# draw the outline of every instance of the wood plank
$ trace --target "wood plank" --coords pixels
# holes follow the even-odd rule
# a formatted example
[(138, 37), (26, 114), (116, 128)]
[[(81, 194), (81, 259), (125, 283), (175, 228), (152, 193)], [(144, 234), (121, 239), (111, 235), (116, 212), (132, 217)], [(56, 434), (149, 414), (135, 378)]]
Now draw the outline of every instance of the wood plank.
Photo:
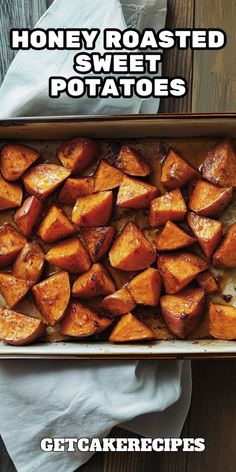
[(229, 0), (197, 0), (195, 7), (195, 27), (214, 28), (218, 27), (222, 29), (226, 32), (228, 39), (227, 46), (221, 50), (201, 51), (194, 51), (193, 74), (193, 93), (192, 110), (195, 112), (221, 112), (226, 111), (228, 112), (236, 110), (236, 61), (234, 60), (235, 54), (235, 29), (236, 7), (236, 2)]

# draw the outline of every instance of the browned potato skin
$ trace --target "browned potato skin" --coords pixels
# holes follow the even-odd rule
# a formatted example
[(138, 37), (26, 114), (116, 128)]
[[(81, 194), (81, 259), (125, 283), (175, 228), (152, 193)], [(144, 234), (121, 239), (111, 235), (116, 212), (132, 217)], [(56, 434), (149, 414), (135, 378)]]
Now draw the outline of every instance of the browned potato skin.
[(6, 309), (4, 309), (0, 314), (0, 339), (6, 343), (9, 344), (18, 346), (22, 345), (26, 345), (31, 343), (42, 336), (44, 333), (44, 325), (42, 321), (38, 319), (28, 316)]
[(53, 326), (55, 324), (62, 318), (68, 305), (70, 298), (70, 282), (68, 273), (64, 271), (60, 271), (52, 275), (46, 279), (34, 286), (32, 290), (37, 306), (39, 310), (42, 314), (47, 323)]
[(219, 287), (214, 277), (208, 269), (207, 271), (201, 272), (196, 278), (196, 280), (199, 285), (205, 292), (206, 293), (210, 294), (219, 292)]
[(151, 170), (149, 166), (143, 157), (136, 151), (130, 147), (124, 144), (121, 149), (115, 163), (116, 167), (125, 173), (132, 176), (144, 177), (150, 174)]
[(66, 205), (70, 206), (74, 206), (76, 202), (79, 197), (88, 195), (94, 193), (94, 188), (95, 182), (94, 177), (90, 177), (78, 178), (68, 178), (65, 182), (62, 188), (59, 193), (58, 197), (58, 201)]
[(115, 286), (112, 280), (105, 269), (100, 263), (95, 263), (97, 264), (92, 265), (91, 269), (87, 272), (79, 276), (74, 283), (72, 289), (72, 295), (75, 297), (87, 298), (97, 296), (105, 296), (115, 291)]
[(160, 194), (159, 190), (154, 186), (142, 181), (125, 176), (124, 177), (119, 188), (117, 199), (117, 206), (120, 207), (143, 209), (148, 209), (151, 202), (155, 197)]
[(119, 290), (105, 297), (102, 304), (104, 309), (111, 313), (114, 316), (120, 316), (130, 312), (131, 311), (135, 308), (136, 304), (132, 296), (129, 291), (125, 288), (124, 287)]
[(11, 225), (7, 223), (0, 227), (0, 249), (1, 247), (0, 256), (0, 268), (5, 267), (12, 263), (14, 261), (18, 254), (25, 245), (27, 241), (25, 237), (21, 234)]
[(78, 237), (74, 237), (66, 240), (59, 243), (55, 246), (46, 254), (45, 258), (49, 263), (59, 267), (69, 272), (74, 273), (80, 273), (85, 272), (89, 270), (91, 266), (91, 260), (86, 250), (81, 242)]
[(190, 181), (200, 176), (200, 173), (186, 161), (181, 157), (174, 151), (170, 149), (163, 163), (161, 177), (161, 182), (168, 190), (172, 190), (183, 186)]
[(222, 214), (225, 209), (229, 204), (232, 198), (232, 188), (221, 188), (217, 187), (211, 183), (203, 180), (198, 180), (194, 185), (189, 200), (189, 208), (193, 211), (199, 215), (211, 218), (218, 217)]
[(158, 256), (158, 269), (162, 278), (164, 284), (165, 290), (167, 294), (174, 294), (178, 292), (188, 285), (198, 274), (202, 272), (208, 268), (208, 264), (205, 260), (200, 257), (195, 255), (188, 252), (184, 252), (173, 253), (175, 254), (168, 253), (164, 253)]
[(3, 147), (1, 151), (0, 158), (0, 169), (3, 176), (6, 180), (13, 181), (18, 180), (22, 175), (39, 157), (39, 152), (36, 150), (29, 147), (17, 144), (10, 144)]
[(89, 251), (89, 253), (93, 262), (99, 261), (107, 252), (110, 248), (116, 232), (116, 228), (113, 226), (106, 226), (104, 227), (99, 227), (83, 228), (82, 233)]
[(105, 160), (101, 160), (96, 171), (95, 176), (95, 191), (97, 192), (99, 191), (110, 190), (120, 186), (121, 183), (124, 175), (122, 172), (111, 165), (106, 161)]
[(31, 281), (21, 279), (14, 276), (8, 273), (0, 273), (0, 291), (10, 309), (14, 307), (21, 301), (25, 298), (32, 285)]
[(132, 314), (133, 313), (129, 313), (124, 315), (117, 324), (114, 328), (109, 338), (109, 342), (119, 343), (124, 342), (146, 341), (154, 339), (154, 334), (150, 328)]
[(37, 283), (41, 277), (43, 271), (44, 263), (44, 253), (41, 247), (38, 243), (34, 242), (30, 243), (27, 243), (21, 251), (17, 257), (13, 266), (13, 274), (20, 279), (32, 281), (33, 283)]
[(0, 178), (0, 210), (3, 210), (18, 207), (21, 205), (23, 195), (21, 186), (17, 183), (14, 183), (6, 181), (1, 175)]
[(221, 268), (235, 268), (236, 266), (236, 223), (233, 223), (227, 230), (225, 234), (225, 236), (221, 244), (216, 251), (213, 256), (213, 263), (214, 267)]
[(111, 216), (113, 203), (113, 196), (112, 191), (105, 191), (79, 198), (76, 203), (73, 209), (72, 216), (72, 220), (74, 224), (85, 227), (102, 226), (106, 226)]
[(16, 212), (14, 216), (15, 222), (20, 230), (26, 237), (30, 236), (35, 226), (38, 221), (43, 209), (42, 203), (36, 197), (32, 196), (26, 199), (21, 206)]
[(162, 315), (170, 331), (180, 338), (185, 339), (197, 326), (201, 318), (204, 309), (205, 297), (204, 290), (190, 288), (182, 291), (175, 295), (163, 295), (160, 300)]
[(59, 148), (57, 152), (57, 156), (60, 161), (64, 167), (68, 169), (72, 174), (76, 174), (80, 172), (92, 162), (99, 154), (100, 150), (98, 145), (96, 142), (86, 138), (77, 138), (70, 141), (63, 143)]
[(167, 326), (161, 318), (157, 317), (150, 317), (146, 318), (142, 320), (145, 325), (146, 325), (153, 331), (155, 339), (158, 340), (172, 340), (176, 338), (176, 336), (169, 330)]
[(86, 307), (78, 302), (71, 302), (61, 323), (61, 327), (60, 329), (62, 334), (77, 337), (87, 337), (93, 335), (102, 331), (108, 327), (113, 321), (108, 318), (100, 317), (94, 312), (90, 308)]
[(158, 304), (160, 296), (161, 288), (161, 278), (159, 272), (155, 269), (150, 267), (143, 272), (135, 276), (129, 283), (127, 287), (136, 303), (145, 305), (154, 306)]
[(227, 340), (231, 340), (236, 339), (236, 308), (231, 306), (227, 306), (219, 304), (215, 304), (211, 303), (209, 307), (209, 329), (210, 335), (215, 338)]
[(196, 240), (180, 228), (174, 223), (170, 221), (168, 221), (165, 226), (161, 232), (152, 236), (150, 235), (154, 245), (158, 251), (171, 251), (184, 248), (189, 246), (193, 244)]
[(214, 184), (220, 185), (222, 187), (231, 187), (236, 188), (236, 155), (231, 143), (229, 139), (225, 139), (217, 144), (214, 148), (209, 151), (203, 164), (202, 169), (202, 174), (204, 178), (210, 181)]
[(168, 220), (175, 221), (180, 221), (184, 219), (187, 209), (184, 199), (180, 190), (176, 189), (172, 191), (154, 199), (151, 203), (150, 208), (150, 215), (149, 213), (150, 225), (153, 227), (157, 227), (165, 224)]
[(67, 237), (72, 235), (77, 231), (63, 210), (58, 207), (54, 204), (52, 204), (42, 219), (38, 228), (37, 234), (43, 241), (47, 243), (51, 243)]
[(188, 223), (201, 248), (206, 256), (210, 259), (213, 253), (220, 242), (222, 236), (223, 228), (222, 223), (218, 221), (213, 220), (209, 218), (203, 217), (193, 212), (189, 212), (187, 216)]
[(26, 190), (29, 194), (33, 195), (41, 201), (43, 201), (57, 189), (70, 174), (68, 170), (61, 166), (53, 164), (41, 164), (30, 169), (26, 172), (22, 178)]

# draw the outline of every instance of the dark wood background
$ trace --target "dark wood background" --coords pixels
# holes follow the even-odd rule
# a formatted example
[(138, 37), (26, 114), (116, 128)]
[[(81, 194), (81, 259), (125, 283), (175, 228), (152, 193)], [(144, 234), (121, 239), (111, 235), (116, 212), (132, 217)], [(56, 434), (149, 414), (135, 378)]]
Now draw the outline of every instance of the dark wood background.
[[(236, 360), (212, 361), (204, 360), (192, 362), (193, 378), (193, 391), (191, 407), (182, 433), (183, 437), (205, 437), (206, 447), (205, 453), (105, 453), (95, 454), (89, 462), (80, 468), (80, 472), (171, 472), (235, 472), (236, 468)], [(226, 31), (228, 39), (227, 46), (220, 51), (183, 51), (171, 50), (165, 53), (164, 74), (170, 76), (180, 75), (186, 78), (189, 84), (189, 94), (181, 99), (162, 99), (161, 112), (205, 112), (236, 111), (236, 80), (235, 35), (236, 0), (168, 0), (167, 26), (182, 28), (196, 27), (213, 28), (219, 27)], [(14, 27), (32, 27), (51, 2), (51, 0), (12, 0), (8, 2), (0, 0), (0, 82), (15, 54), (9, 48), (9, 28)], [(15, 469), (2, 442), (0, 448), (0, 472), (14, 472)], [(111, 433), (112, 437), (129, 437), (129, 432), (116, 427)]]

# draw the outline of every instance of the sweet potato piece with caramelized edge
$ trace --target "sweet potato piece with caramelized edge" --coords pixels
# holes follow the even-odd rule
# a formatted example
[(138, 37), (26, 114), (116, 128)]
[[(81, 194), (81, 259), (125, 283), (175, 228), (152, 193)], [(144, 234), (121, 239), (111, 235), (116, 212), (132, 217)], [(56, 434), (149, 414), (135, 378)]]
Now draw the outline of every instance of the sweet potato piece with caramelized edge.
[(61, 166), (53, 164), (40, 164), (30, 169), (26, 172), (22, 178), (25, 188), (29, 194), (33, 195), (41, 201), (43, 201), (48, 198), (49, 194), (50, 196), (70, 174), (68, 170)]
[(32, 282), (26, 280), (20, 279), (8, 273), (0, 273), (0, 291), (6, 302), (9, 308), (12, 308), (25, 298), (25, 297), (32, 286)]
[(150, 174), (151, 170), (149, 166), (145, 160), (140, 153), (125, 144), (121, 149), (115, 163), (116, 167), (125, 173), (129, 175), (135, 176), (144, 177)]
[(86, 227), (97, 226), (105, 226), (108, 222), (111, 216), (112, 210), (113, 200), (113, 196), (112, 191), (106, 191), (100, 192), (94, 194), (79, 198), (76, 203), (73, 209), (72, 216), (72, 221), (77, 225)]
[(18, 207), (21, 205), (23, 195), (21, 186), (17, 183), (13, 183), (7, 182), (1, 175), (0, 178), (0, 210), (3, 210)]
[(13, 181), (18, 180), (23, 174), (39, 157), (39, 152), (29, 147), (17, 144), (10, 144), (3, 147), (1, 151), (0, 158), (0, 169), (3, 176), (6, 180)]
[(222, 187), (231, 187), (236, 188), (236, 154), (229, 139), (225, 139), (217, 144), (214, 148), (209, 151), (203, 163), (202, 170), (202, 174), (204, 178), (210, 181), (214, 184), (220, 185)]
[(104, 309), (111, 313), (114, 316), (120, 316), (130, 312), (131, 311), (135, 308), (136, 304), (132, 296), (129, 291), (125, 288), (124, 287), (119, 290), (105, 297), (102, 304)]
[(93, 311), (90, 308), (86, 307), (78, 302), (72, 302), (69, 306), (63, 319), (61, 323), (61, 334), (77, 337), (87, 337), (93, 335), (102, 331), (108, 327), (113, 321), (108, 318), (100, 317)]
[(60, 332), (60, 324), (58, 323), (57, 325), (51, 326), (47, 325), (45, 328), (45, 337), (46, 341), (51, 342), (61, 342), (70, 340), (70, 336), (64, 335)]
[(160, 194), (157, 188), (152, 185), (146, 183), (138, 180), (125, 176), (119, 188), (117, 200), (117, 206), (122, 207), (141, 209), (149, 208), (151, 201)]
[(82, 178), (68, 178), (65, 182), (62, 188), (59, 193), (58, 197), (58, 201), (66, 205), (70, 206), (74, 206), (76, 202), (79, 197), (88, 195), (94, 192), (94, 177), (84, 177)]
[(221, 268), (235, 268), (236, 266), (236, 223), (233, 223), (227, 230), (221, 244), (216, 251), (213, 256), (213, 263), (214, 267)]
[(170, 149), (163, 163), (161, 177), (161, 182), (167, 189), (172, 190), (183, 186), (190, 181), (199, 177), (200, 173), (186, 161), (181, 157), (174, 151)]
[(29, 344), (41, 337), (44, 333), (44, 325), (42, 321), (38, 319), (10, 310), (4, 309), (0, 316), (0, 339), (6, 343), (13, 345), (24, 345)]
[(198, 256), (187, 252), (180, 252), (173, 254), (163, 254), (159, 255), (158, 260), (158, 267), (160, 274), (162, 277), (165, 289), (168, 294), (174, 294), (180, 291), (194, 279), (198, 274), (202, 272), (208, 268), (208, 264), (205, 260)]
[(82, 232), (84, 238), (93, 262), (96, 262), (102, 258), (107, 252), (109, 250), (116, 232), (116, 228), (113, 226), (108, 226), (104, 227), (84, 228)]
[(8, 224), (4, 224), (4, 225), (0, 227), (0, 267), (4, 267), (9, 265), (14, 261), (18, 254), (25, 245), (27, 241), (25, 237), (16, 230), (12, 225)]
[(209, 307), (209, 329), (210, 335), (215, 338), (227, 340), (232, 340), (236, 339), (236, 308), (232, 306), (217, 304), (211, 303)]
[(198, 180), (195, 184), (192, 192), (189, 199), (189, 208), (196, 213), (201, 216), (210, 217), (219, 217), (223, 212), (230, 202), (232, 197), (232, 188), (220, 188), (208, 182), (202, 180)]
[(37, 306), (39, 310), (48, 324), (53, 325), (59, 321), (63, 316), (68, 305), (70, 298), (70, 282), (68, 273), (65, 271), (61, 271), (52, 275), (46, 279), (33, 286), (32, 290), (35, 300)]
[(170, 331), (180, 338), (184, 339), (194, 330), (200, 321), (203, 312), (205, 301), (205, 297), (204, 290), (198, 288), (196, 289), (190, 288), (182, 291), (175, 295), (163, 295), (160, 300), (162, 315)]
[(221, 222), (217, 221), (204, 217), (200, 216), (193, 212), (189, 212), (187, 216), (188, 223), (192, 231), (204, 253), (210, 259), (212, 255), (220, 241), (222, 236), (223, 227)]
[(53, 203), (46, 213), (41, 222), (38, 229), (37, 234), (44, 242), (49, 243), (65, 238), (68, 236), (70, 236), (76, 232), (74, 227), (62, 209), (59, 208)]
[(92, 265), (91, 269), (85, 273), (79, 276), (74, 283), (72, 289), (72, 293), (74, 297), (87, 298), (97, 296), (105, 296), (115, 291), (115, 286), (112, 280), (105, 269), (100, 263), (95, 263), (97, 264)]
[(168, 251), (175, 250), (187, 247), (187, 246), (192, 245), (196, 240), (190, 236), (184, 231), (180, 228), (174, 223), (170, 221), (168, 221), (162, 231), (153, 238), (153, 242), (158, 252), (159, 251)]
[(184, 219), (187, 209), (184, 199), (180, 190), (176, 189), (171, 192), (165, 194), (152, 200), (150, 207), (150, 216), (149, 214), (150, 222), (151, 227), (157, 227), (165, 224), (168, 220), (175, 221), (180, 221)]
[(109, 253), (109, 258), (111, 266), (126, 271), (135, 271), (144, 269), (150, 266), (154, 262), (156, 258), (156, 254), (154, 249), (147, 239), (143, 235), (137, 226), (134, 223), (130, 222), (126, 224), (126, 225), (115, 241)]
[(36, 197), (32, 196), (26, 199), (21, 206), (16, 212), (14, 216), (15, 222), (20, 230), (26, 237), (30, 236), (42, 212), (43, 206), (41, 202)]
[(209, 270), (206, 270), (198, 275), (196, 278), (196, 280), (199, 285), (203, 290), (204, 288), (205, 293), (209, 293), (209, 294), (213, 293), (217, 293), (219, 291), (219, 287), (216, 280), (212, 274)]
[(78, 237), (68, 239), (59, 243), (51, 249), (49, 251), (46, 255), (45, 258), (49, 263), (69, 272), (76, 273), (80, 273), (85, 272), (89, 270), (91, 266), (91, 260), (86, 250), (81, 242)]
[(127, 287), (136, 303), (145, 305), (154, 306), (158, 305), (160, 295), (161, 287), (161, 278), (158, 271), (153, 268), (149, 268), (144, 271), (133, 278), (129, 283)]
[(156, 340), (172, 340), (176, 338), (176, 336), (172, 333), (171, 332), (163, 321), (163, 320), (158, 317), (151, 317), (149, 318), (145, 318), (142, 320), (144, 324), (148, 326), (153, 332)]
[(119, 343), (122, 342), (126, 342), (145, 341), (154, 339), (154, 334), (150, 328), (137, 318), (131, 313), (127, 313), (129, 314), (124, 315), (117, 324), (114, 328), (109, 338), (109, 342), (115, 342)]
[(109, 190), (113, 189), (117, 187), (121, 184), (124, 175), (122, 172), (111, 165), (106, 161), (105, 160), (101, 160), (96, 171), (95, 176), (95, 190), (96, 192), (100, 191)]
[(14, 276), (24, 280), (31, 281), (34, 283), (37, 283), (41, 276), (43, 271), (44, 263), (44, 253), (40, 245), (36, 242), (32, 242), (25, 245), (17, 257), (14, 264), (13, 269), (13, 274)]
[(71, 171), (71, 173), (75, 174), (80, 172), (86, 167), (98, 156), (99, 152), (99, 147), (96, 142), (86, 138), (77, 138), (70, 141), (63, 143), (59, 148), (57, 152), (57, 157), (61, 162), (63, 166)]

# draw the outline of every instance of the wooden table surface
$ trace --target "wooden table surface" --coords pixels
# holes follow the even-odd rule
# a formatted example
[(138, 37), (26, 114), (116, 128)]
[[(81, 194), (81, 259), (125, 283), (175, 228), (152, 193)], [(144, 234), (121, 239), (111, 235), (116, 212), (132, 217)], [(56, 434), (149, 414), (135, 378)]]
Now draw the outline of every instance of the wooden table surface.
[[(191, 407), (183, 431), (183, 437), (205, 437), (206, 449), (204, 453), (108, 453), (95, 454), (89, 462), (80, 468), (80, 472), (170, 472), (236, 472), (236, 449), (235, 445), (236, 429), (236, 360), (212, 361), (204, 360), (192, 362), (193, 378), (193, 391)], [(165, 53), (164, 74), (170, 76), (180, 75), (188, 79), (190, 91), (183, 99), (166, 99), (162, 101), (161, 112), (195, 112), (236, 111), (236, 83), (235, 34), (236, 0), (168, 0), (167, 26), (181, 28), (202, 27), (215, 28), (219, 27), (226, 31), (228, 38), (227, 48), (217, 51), (183, 51), (171, 50)], [(0, 81), (15, 53), (9, 49), (8, 35), (10, 27), (32, 27), (51, 2), (50, 0), (33, 0), (33, 9), (31, 0), (0, 0), (0, 60)], [(2, 442), (0, 448), (0, 472), (13, 472), (15, 469)], [(116, 428), (110, 433), (112, 437), (130, 437), (127, 431)]]

